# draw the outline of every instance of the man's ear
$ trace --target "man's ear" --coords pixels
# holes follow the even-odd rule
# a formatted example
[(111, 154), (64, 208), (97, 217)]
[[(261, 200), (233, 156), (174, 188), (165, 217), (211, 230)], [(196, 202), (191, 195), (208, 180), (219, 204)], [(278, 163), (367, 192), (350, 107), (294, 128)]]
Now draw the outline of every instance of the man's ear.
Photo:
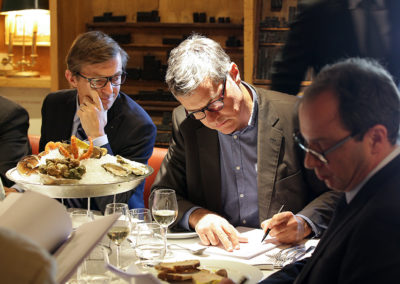
[(371, 148), (372, 153), (376, 153), (377, 151), (381, 151), (382, 147), (383, 147), (387, 144), (390, 144), (387, 130), (385, 126), (380, 124), (377, 124), (368, 130), (368, 132), (364, 135), (368, 136), (369, 142), (369, 144)]
[(229, 73), (233, 81), (235, 81), (235, 83), (239, 85), (241, 82), (240, 74), (238, 66), (233, 62), (231, 64)]
[(67, 69), (65, 72), (65, 76), (70, 85), (74, 88), (77, 88), (77, 78), (71, 71)]

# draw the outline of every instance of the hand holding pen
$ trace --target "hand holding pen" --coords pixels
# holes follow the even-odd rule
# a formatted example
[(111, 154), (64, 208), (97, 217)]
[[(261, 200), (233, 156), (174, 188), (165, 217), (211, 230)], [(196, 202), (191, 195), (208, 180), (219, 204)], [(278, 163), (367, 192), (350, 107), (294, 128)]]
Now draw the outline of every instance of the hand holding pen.
[[(266, 230), (264, 235), (261, 241), (261, 243), (263, 242), (270, 232), (271, 231), (271, 227), (267, 227), (269, 228)], [(279, 210), (277, 214), (281, 213), (282, 209), (283, 209), (284, 205), (282, 205)]]
[(260, 226), (264, 229), (268, 228), (268, 232), (277, 241), (284, 244), (291, 244), (296, 243), (302, 240), (312, 232), (311, 228), (307, 222), (299, 215), (295, 215), (289, 211), (285, 211), (276, 214), (270, 219), (263, 222)]

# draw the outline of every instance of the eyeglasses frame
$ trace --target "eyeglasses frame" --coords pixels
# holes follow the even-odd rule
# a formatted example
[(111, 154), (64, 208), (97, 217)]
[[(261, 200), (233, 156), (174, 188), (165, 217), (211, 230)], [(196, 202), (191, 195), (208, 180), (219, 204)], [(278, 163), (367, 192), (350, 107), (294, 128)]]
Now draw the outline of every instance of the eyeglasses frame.
[[(119, 86), (123, 84), (126, 80), (127, 73), (124, 71), (119, 75), (108, 76), (93, 78), (89, 78), (83, 75), (79, 72), (75, 72), (75, 74), (85, 79), (89, 82), (91, 88), (94, 89), (99, 89), (103, 88), (110, 82), (112, 86)], [(93, 80), (97, 80), (98, 79), (105, 79), (107, 80), (103, 86), (101, 87), (93, 87), (92, 82)], [(112, 78), (116, 77), (114, 76), (121, 76), (121, 82), (120, 84), (115, 84), (112, 82)], [(122, 76), (124, 76), (124, 79), (122, 80), (123, 77)]]
[(307, 153), (309, 153), (313, 155), (320, 161), (324, 164), (327, 165), (328, 163), (328, 159), (327, 161), (326, 155), (334, 151), (340, 147), (349, 140), (355, 136), (353, 135), (349, 135), (340, 140), (335, 144), (324, 151), (320, 153), (304, 145), (299, 137), (300, 133), (299, 132), (295, 132), (294, 134), (293, 132), (293, 137), (298, 146)]
[[(201, 109), (196, 111), (190, 112), (188, 112), (185, 108), (186, 116), (186, 117), (190, 117), (192, 119), (197, 120), (201, 120), (207, 117), (205, 111), (213, 112), (217, 112), (222, 110), (224, 106), (224, 101), (226, 86), (227, 77), (225, 76), (223, 83), (223, 89), (220, 95), (219, 94), (219, 98), (211, 102)], [(220, 109), (216, 110), (209, 109), (211, 105), (217, 102), (219, 102), (218, 101), (222, 103), (222, 107)], [(204, 115), (204, 117), (198, 119), (193, 115), (197, 113), (203, 113)]]

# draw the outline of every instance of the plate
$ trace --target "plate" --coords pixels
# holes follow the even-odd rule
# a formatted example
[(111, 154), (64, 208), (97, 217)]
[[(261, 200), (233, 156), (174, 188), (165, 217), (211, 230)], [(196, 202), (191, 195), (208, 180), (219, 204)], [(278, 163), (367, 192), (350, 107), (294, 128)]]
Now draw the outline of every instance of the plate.
[(132, 175), (127, 177), (122, 181), (109, 183), (95, 184), (71, 184), (51, 185), (47, 185), (36, 182), (31, 182), (24, 180), (15, 167), (6, 172), (7, 178), (13, 181), (24, 190), (29, 190), (41, 193), (53, 198), (83, 198), (105, 196), (112, 195), (125, 192), (137, 187), (145, 178), (153, 173), (153, 169), (149, 166), (145, 165), (148, 169), (148, 173), (141, 176)]
[[(200, 268), (206, 269), (212, 271), (216, 271), (220, 269), (224, 269), (227, 271), (228, 277), (238, 284), (245, 276), (247, 279), (246, 284), (255, 284), (259, 282), (263, 277), (262, 271), (257, 268), (243, 262), (239, 262), (222, 259), (200, 259)], [(180, 282), (170, 282), (173, 283), (193, 283), (190, 281), (182, 281)], [(150, 273), (157, 275), (155, 269)], [(160, 283), (166, 283), (168, 282), (162, 281)]]
[(198, 236), (196, 232), (168, 232), (167, 235), (167, 239), (186, 239), (199, 237)]

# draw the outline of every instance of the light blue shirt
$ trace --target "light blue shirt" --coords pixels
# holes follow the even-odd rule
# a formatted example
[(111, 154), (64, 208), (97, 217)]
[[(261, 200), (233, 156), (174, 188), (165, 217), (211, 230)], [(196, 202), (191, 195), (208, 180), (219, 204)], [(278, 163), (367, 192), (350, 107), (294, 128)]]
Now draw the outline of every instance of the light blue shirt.
[(221, 179), (221, 194), (222, 206), (225, 217), (233, 226), (237, 226), (241, 225), (251, 227), (259, 227), (258, 204), (257, 167), (257, 147), (258, 113), (258, 100), (256, 92), (250, 86), (243, 82), (243, 83), (251, 92), (253, 100), (253, 106), (250, 118), (246, 127), (231, 134), (223, 134), (218, 132), (220, 147)]
[[(76, 110), (73, 121), (71, 136), (74, 135), (76, 135), (79, 124), (81, 123), (80, 120), (79, 115), (78, 117), (77, 112), (79, 108), (79, 104), (78, 95), (76, 97)], [(104, 135), (93, 139), (93, 145), (96, 146), (100, 147), (109, 143), (107, 135), (106, 134)], [(104, 115), (108, 116), (107, 115), (108, 110), (106, 110)]]

